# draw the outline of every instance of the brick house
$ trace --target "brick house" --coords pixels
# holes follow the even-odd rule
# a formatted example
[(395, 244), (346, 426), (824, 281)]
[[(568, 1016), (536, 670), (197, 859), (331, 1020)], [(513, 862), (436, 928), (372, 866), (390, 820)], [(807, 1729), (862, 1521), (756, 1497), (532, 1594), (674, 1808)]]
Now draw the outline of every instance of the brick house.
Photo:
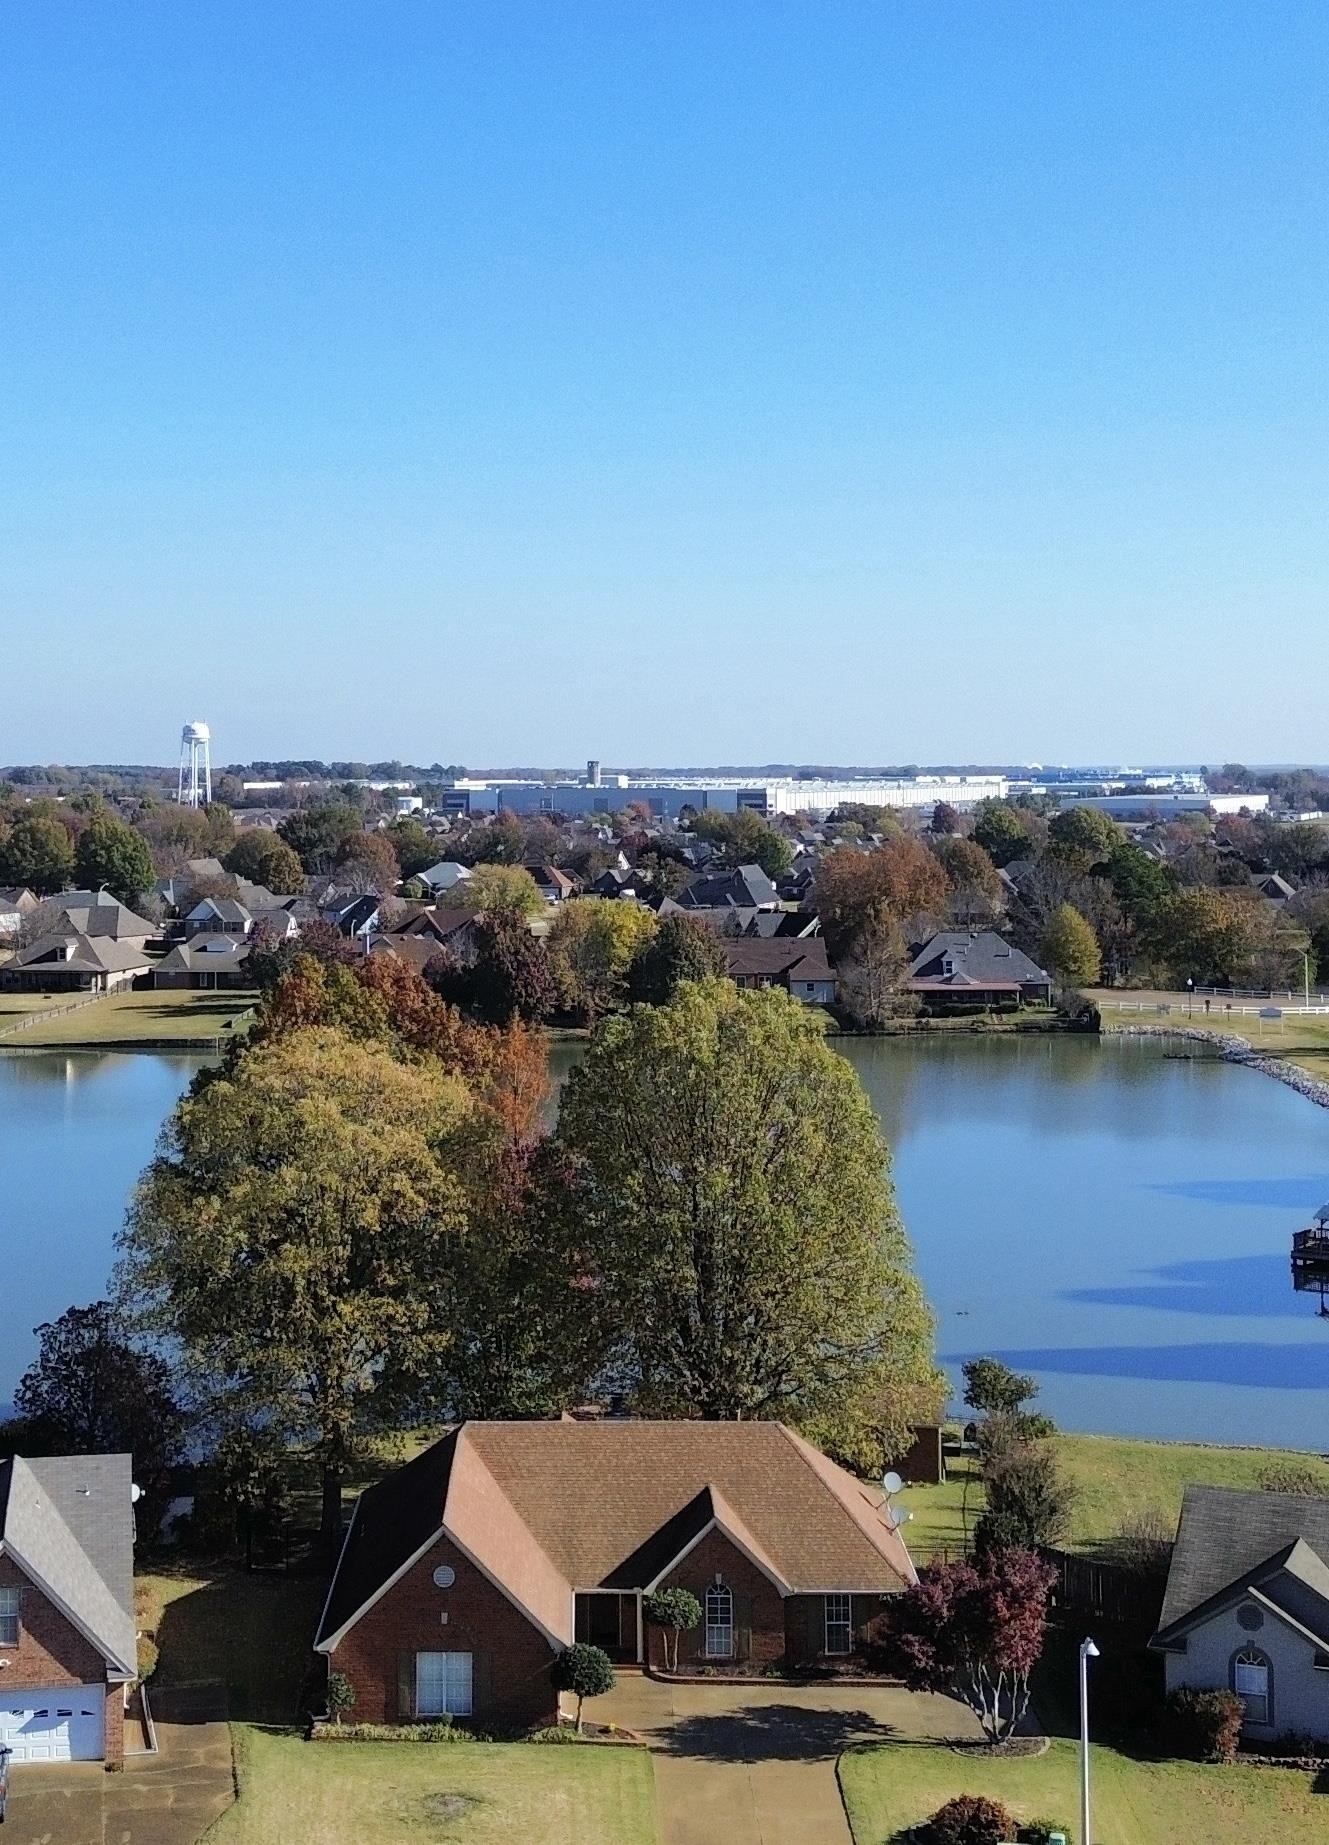
[(16, 1763), (123, 1759), (125, 1704), (137, 1674), (132, 1575), (133, 1522), (130, 1456), (89, 1456), (0, 1461), (0, 1747), (9, 1747)]
[(448, 1713), (514, 1729), (553, 1722), (558, 1708), (548, 1669), (554, 1656), (573, 1641), (591, 1641), (622, 1665), (663, 1666), (662, 1636), (644, 1621), (643, 1598), (657, 1588), (678, 1585), (693, 1591), (705, 1610), (700, 1627), (681, 1636), (679, 1667), (749, 1670), (849, 1657), (876, 1634), (887, 1600), (916, 1579), (902, 1536), (884, 1519), (880, 1493), (854, 1478), (788, 1428), (772, 1423), (605, 1421), (466, 1422), (360, 1496), (329, 1592), (314, 1646), (354, 1687), (356, 1721), (393, 1723)]

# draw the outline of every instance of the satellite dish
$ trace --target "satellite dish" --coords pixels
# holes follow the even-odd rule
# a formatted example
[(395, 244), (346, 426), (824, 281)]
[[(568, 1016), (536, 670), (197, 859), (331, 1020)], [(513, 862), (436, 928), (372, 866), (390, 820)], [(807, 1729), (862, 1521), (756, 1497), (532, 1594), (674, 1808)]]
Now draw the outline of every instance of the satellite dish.
[(137, 1504), (142, 1495), (142, 1488), (136, 1483), (131, 1483), (131, 1504)]
[(433, 1571), (433, 1583), (441, 1589), (447, 1589), (454, 1585), (455, 1579), (455, 1572), (453, 1568), (447, 1565), (441, 1565)]
[(882, 1487), (885, 1494), (890, 1497), (902, 1490), (903, 1481), (900, 1475), (893, 1470), (887, 1472), (882, 1479)]

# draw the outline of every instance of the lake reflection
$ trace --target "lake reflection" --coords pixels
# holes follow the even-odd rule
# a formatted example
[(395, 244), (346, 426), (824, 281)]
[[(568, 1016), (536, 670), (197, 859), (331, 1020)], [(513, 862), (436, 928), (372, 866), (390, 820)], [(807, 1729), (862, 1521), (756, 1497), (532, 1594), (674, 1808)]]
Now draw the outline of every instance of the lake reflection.
[[(860, 1072), (893, 1149), (896, 1187), (925, 1285), (937, 1311), (939, 1350), (954, 1377), (963, 1358), (988, 1351), (1041, 1375), (1044, 1406), (1068, 1428), (1323, 1448), (1329, 1413), (1329, 1330), (1307, 1297), (1293, 1297), (1288, 1276), (1289, 1233), (1329, 1196), (1329, 1116), (1280, 1083), (1207, 1058), (1188, 1058), (1154, 1040), (940, 1037), (900, 1040), (840, 1039), (838, 1047)], [(199, 1061), (186, 1055), (0, 1055), (0, 1179), (6, 1253), (24, 1250), (21, 1270), (10, 1259), (0, 1282), (0, 1400), (7, 1395), (34, 1352), (33, 1325), (103, 1293), (126, 1200), (164, 1119)], [(553, 1065), (561, 1078), (581, 1049), (557, 1045)]]

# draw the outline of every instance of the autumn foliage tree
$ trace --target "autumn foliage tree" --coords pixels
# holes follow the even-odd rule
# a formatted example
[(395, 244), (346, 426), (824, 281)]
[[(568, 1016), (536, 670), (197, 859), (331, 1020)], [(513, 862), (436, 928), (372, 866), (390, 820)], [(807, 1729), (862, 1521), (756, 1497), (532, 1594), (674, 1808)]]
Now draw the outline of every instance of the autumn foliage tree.
[(855, 937), (872, 916), (886, 915), (904, 927), (916, 918), (940, 915), (945, 911), (950, 887), (946, 872), (936, 855), (916, 839), (902, 834), (867, 852), (842, 845), (824, 856), (814, 884), (815, 904), (832, 959), (851, 949)]
[(1102, 959), (1098, 941), (1093, 929), (1080, 912), (1071, 903), (1062, 903), (1053, 913), (1043, 937), (1042, 952), (1047, 966), (1055, 974), (1073, 986), (1094, 986), (1101, 977)]
[(386, 1364), (400, 1376), (427, 1377), (453, 1336), (456, 1266), (467, 1223), (465, 1168), (472, 1155), (476, 1108), (464, 1085), (434, 1064), (403, 1065), (380, 1046), (355, 1043), (340, 1031), (324, 1027), (283, 1034), (257, 1045), (177, 1107), (135, 1195), (121, 1242), (118, 1299), (140, 1329), (178, 1347), (200, 1398), (228, 1421), (254, 1420), (314, 1457), (323, 1478), (323, 1535), (330, 1547), (339, 1533), (341, 1480), (376, 1420), (379, 1385)]
[(992, 1551), (977, 1562), (966, 1560), (924, 1566), (917, 1582), (894, 1604), (892, 1630), (887, 1645), (889, 1663), (910, 1689), (956, 1695), (973, 1709), (992, 1744), (1006, 1740), (1028, 1707), (1030, 1677), (1041, 1656), (1046, 1633), (1048, 1600), (1055, 1572), (1031, 1551)]

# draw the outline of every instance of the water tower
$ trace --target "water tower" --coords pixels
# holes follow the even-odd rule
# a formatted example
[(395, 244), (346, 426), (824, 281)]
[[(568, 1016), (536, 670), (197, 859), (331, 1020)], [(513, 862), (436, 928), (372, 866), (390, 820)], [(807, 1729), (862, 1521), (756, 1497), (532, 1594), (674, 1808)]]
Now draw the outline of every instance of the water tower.
[(207, 722), (196, 721), (185, 724), (182, 731), (178, 781), (178, 803), (196, 808), (212, 802), (210, 754), (210, 730)]

